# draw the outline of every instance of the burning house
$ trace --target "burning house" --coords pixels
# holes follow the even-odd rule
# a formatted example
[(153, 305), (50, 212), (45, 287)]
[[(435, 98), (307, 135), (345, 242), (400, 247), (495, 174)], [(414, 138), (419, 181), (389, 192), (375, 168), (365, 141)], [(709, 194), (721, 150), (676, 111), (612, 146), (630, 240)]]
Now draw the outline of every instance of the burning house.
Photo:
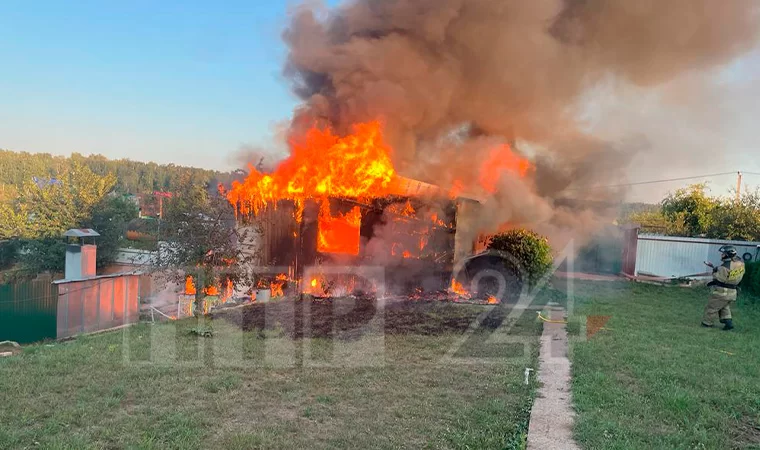
[[(371, 280), (341, 279), (320, 272), (319, 267), (336, 267), (379, 266), (383, 268), (385, 291), (400, 293), (447, 290), (451, 285), (451, 276), (457, 260), (473, 252), (474, 241), (457, 232), (457, 220), (478, 202), (429, 183), (408, 179), (397, 174), (391, 161), (391, 148), (384, 143), (381, 124), (375, 122), (356, 125), (354, 134), (338, 138), (328, 129), (311, 129), (302, 142), (292, 143), (293, 153), (271, 173), (265, 174), (253, 169), (243, 182), (234, 183), (226, 196), (235, 206), (241, 222), (253, 220), (261, 226), (261, 259), (263, 264), (284, 268), (281, 279), (270, 282), (273, 296), (281, 295), (284, 280), (298, 281), (300, 292), (318, 296), (327, 296), (354, 290), (375, 290)], [(519, 162), (525, 168), (528, 162)]]

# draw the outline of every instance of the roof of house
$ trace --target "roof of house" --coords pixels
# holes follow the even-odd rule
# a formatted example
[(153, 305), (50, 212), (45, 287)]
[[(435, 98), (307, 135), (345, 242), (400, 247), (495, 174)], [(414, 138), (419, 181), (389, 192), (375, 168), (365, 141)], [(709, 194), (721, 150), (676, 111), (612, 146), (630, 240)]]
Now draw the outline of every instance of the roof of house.
[(80, 228), (78, 229), (71, 229), (67, 231), (62, 235), (65, 237), (95, 237), (101, 235), (94, 230), (87, 228)]

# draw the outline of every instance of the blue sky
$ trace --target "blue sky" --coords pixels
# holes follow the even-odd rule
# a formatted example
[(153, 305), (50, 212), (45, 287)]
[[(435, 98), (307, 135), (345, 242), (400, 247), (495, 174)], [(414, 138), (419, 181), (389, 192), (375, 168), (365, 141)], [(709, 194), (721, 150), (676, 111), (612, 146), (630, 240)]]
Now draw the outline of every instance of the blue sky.
[(234, 152), (242, 143), (258, 143), (270, 133), (273, 122), (288, 118), (296, 102), (280, 74), (285, 51), (279, 36), (286, 22), (286, 1), (228, 1), (222, 6), (215, 2), (185, 1), (170, 2), (50, 1), (11, 1), (0, 2), (0, 100), (0, 148), (66, 154), (74, 151), (143, 160), (170, 162), (225, 169), (231, 164), (225, 155)]

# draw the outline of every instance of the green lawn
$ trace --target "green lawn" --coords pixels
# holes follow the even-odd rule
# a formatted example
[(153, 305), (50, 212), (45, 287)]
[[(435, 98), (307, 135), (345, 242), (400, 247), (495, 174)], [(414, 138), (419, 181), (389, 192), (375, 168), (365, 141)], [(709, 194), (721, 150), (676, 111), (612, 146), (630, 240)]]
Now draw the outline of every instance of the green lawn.
[(192, 320), (160, 325), (143, 324), (121, 331), (82, 337), (71, 342), (27, 347), (22, 355), (0, 359), (0, 425), (0, 448), (86, 449), (91, 448), (233, 448), (522, 448), (535, 385), (523, 385), (524, 367), (535, 367), (540, 326), (531, 311), (517, 319), (505, 318), (509, 310), (495, 308), (479, 330), (468, 336), (464, 330), (473, 319), (490, 308), (436, 303), (412, 303), (387, 307), (380, 324), (365, 320), (368, 330), (351, 330), (349, 306), (335, 308), (334, 334), (325, 334), (325, 320), (321, 321), (315, 336), (294, 337), (286, 318), (288, 308), (296, 311), (297, 322), (304, 319), (297, 313), (304, 304), (284, 302), (265, 328), (248, 323), (241, 332), (240, 309), (229, 318), (212, 320), (213, 337), (198, 337), (190, 332), (201, 327)]
[(573, 364), (573, 396), (578, 415), (574, 434), (581, 445), (588, 449), (707, 449), (760, 448), (760, 306), (750, 306), (748, 299), (742, 297), (734, 311), (735, 330), (706, 329), (699, 326), (702, 311), (707, 298), (707, 290), (625, 283), (577, 283), (575, 287), (575, 317), (590, 315), (612, 316), (606, 328), (588, 340), (580, 337), (577, 321), (571, 320), (571, 357)]

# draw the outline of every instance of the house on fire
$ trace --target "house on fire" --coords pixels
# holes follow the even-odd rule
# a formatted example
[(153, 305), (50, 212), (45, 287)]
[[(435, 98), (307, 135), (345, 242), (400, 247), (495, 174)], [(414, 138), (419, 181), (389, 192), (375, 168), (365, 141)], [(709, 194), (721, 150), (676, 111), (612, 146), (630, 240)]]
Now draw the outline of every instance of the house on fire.
[[(476, 199), (461, 197), (452, 198), (448, 192), (434, 185), (395, 175), (390, 191), (394, 194), (362, 200), (334, 197), (318, 200), (308, 199), (302, 204), (292, 200), (280, 200), (268, 204), (256, 214), (255, 221), (258, 231), (255, 243), (249, 243), (258, 254), (261, 265), (270, 267), (287, 275), (290, 280), (302, 280), (301, 292), (323, 293), (327, 287), (320, 281), (319, 286), (310, 286), (305, 270), (312, 270), (316, 267), (346, 267), (369, 266), (383, 268), (385, 289), (390, 292), (407, 293), (417, 290), (445, 290), (451, 285), (452, 275), (478, 250), (477, 237), (468, 225), (480, 204)], [(252, 225), (249, 221), (241, 220), (241, 227)]]
[[(382, 125), (376, 121), (354, 124), (352, 134), (338, 136), (329, 128), (313, 128), (289, 141), (291, 154), (271, 172), (263, 173), (252, 167), (244, 180), (234, 182), (226, 195), (235, 208), (242, 226), (255, 222), (260, 228), (258, 251), (263, 265), (279, 268), (281, 275), (300, 284), (302, 293), (313, 288), (321, 294), (330, 283), (317, 277), (306, 280), (305, 269), (345, 267), (382, 267), (385, 291), (434, 290), (445, 289), (451, 285), (453, 275), (473, 252), (476, 239), (474, 221), (480, 203), (434, 185), (402, 177), (395, 168), (391, 157), (393, 150), (384, 142)], [(509, 146), (499, 146), (486, 158), (481, 189), (491, 192), (502, 173), (511, 172), (521, 175), (529, 168), (529, 162), (511, 152)], [(467, 186), (456, 186), (456, 192)]]

